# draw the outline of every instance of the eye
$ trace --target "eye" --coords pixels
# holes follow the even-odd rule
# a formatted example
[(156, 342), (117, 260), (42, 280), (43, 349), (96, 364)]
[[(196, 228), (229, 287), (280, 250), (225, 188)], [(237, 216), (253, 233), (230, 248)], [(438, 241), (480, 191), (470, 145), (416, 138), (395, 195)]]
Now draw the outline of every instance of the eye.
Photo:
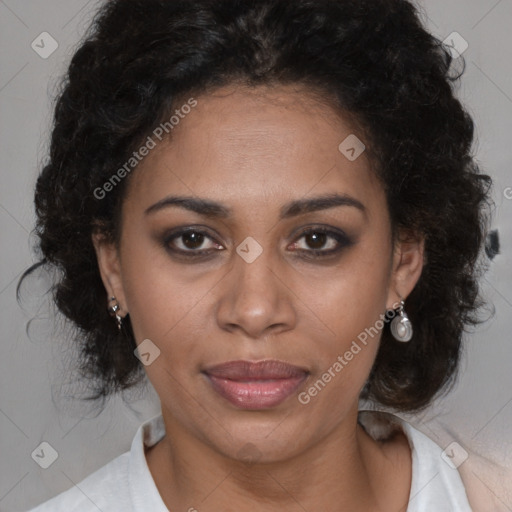
[(216, 243), (213, 238), (206, 231), (191, 227), (171, 234), (166, 237), (163, 242), (165, 247), (171, 252), (185, 254), (191, 257), (203, 256), (211, 253), (215, 250), (221, 250), (218, 248), (223, 248), (221, 245)]
[(334, 255), (338, 253), (343, 249), (352, 244), (352, 240), (342, 232), (335, 231), (325, 227), (317, 227), (304, 230), (298, 240), (305, 240), (302, 244), (297, 241), (291, 246), (299, 252), (306, 253), (311, 257), (325, 257)]
[[(303, 253), (305, 258), (316, 258), (332, 256), (337, 254), (342, 251), (345, 247), (352, 245), (352, 240), (343, 232), (324, 227), (311, 227), (302, 231), (299, 238), (290, 246), (293, 252)], [(183, 256), (191, 258), (209, 256), (215, 251), (224, 250), (223, 246), (215, 241), (208, 231), (191, 226), (171, 233), (164, 237), (162, 242), (166, 250), (177, 256)]]

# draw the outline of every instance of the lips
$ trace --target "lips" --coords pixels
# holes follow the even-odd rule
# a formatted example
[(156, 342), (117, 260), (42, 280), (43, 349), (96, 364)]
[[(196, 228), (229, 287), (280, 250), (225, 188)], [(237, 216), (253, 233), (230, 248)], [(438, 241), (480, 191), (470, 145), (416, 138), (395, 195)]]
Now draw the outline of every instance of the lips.
[(231, 361), (208, 368), (203, 372), (217, 393), (236, 407), (244, 409), (267, 409), (278, 405), (295, 392), (309, 374), (305, 369), (278, 360), (265, 360), (256, 362), (246, 361)]

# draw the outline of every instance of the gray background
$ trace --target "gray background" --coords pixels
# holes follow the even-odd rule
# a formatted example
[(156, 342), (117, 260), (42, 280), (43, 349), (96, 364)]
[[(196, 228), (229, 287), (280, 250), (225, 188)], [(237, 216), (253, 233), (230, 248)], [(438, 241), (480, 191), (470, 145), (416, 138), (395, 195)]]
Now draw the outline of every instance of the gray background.
[[(103, 412), (74, 398), (82, 389), (72, 369), (73, 349), (64, 323), (60, 320), (54, 323), (52, 306), (42, 293), (49, 284), (44, 278), (30, 278), (23, 290), (23, 309), (16, 303), (15, 288), (21, 272), (35, 260), (31, 250), (34, 219), (32, 197), (37, 172), (45, 158), (56, 86), (98, 3), (94, 0), (59, 0), (33, 1), (0, 0), (1, 68), (0, 72), (1, 150), (0, 224), (1, 240), (0, 295), (1, 354), (0, 363), (0, 511), (23, 511), (70, 487), (130, 447), (132, 438), (139, 424), (159, 411), (157, 397), (150, 386), (127, 397), (130, 407), (119, 398), (110, 401)], [(458, 384), (449, 395), (437, 401), (427, 413), (405, 417), (444, 448), (456, 440), (470, 455), (460, 467), (470, 495), (480, 510), (512, 511), (512, 376), (510, 369), (512, 358), (512, 187), (512, 125), (512, 83), (511, 44), (512, 0), (424, 0), (421, 4), (425, 22), (430, 31), (443, 40), (455, 30), (470, 44), (464, 54), (467, 66), (458, 95), (475, 119), (477, 135), (474, 151), (484, 170), (493, 177), (496, 209), (492, 227), (499, 230), (501, 248), (482, 284), (486, 296), (496, 307), (496, 316), (466, 337), (466, 351)], [(47, 469), (39, 468), (30, 455), (43, 440), (50, 443), (58, 453), (58, 459)], [(45, 60), (30, 47), (32, 42), (45, 30), (58, 42), (58, 49)], [(32, 322), (27, 336), (26, 323), (33, 318)]]

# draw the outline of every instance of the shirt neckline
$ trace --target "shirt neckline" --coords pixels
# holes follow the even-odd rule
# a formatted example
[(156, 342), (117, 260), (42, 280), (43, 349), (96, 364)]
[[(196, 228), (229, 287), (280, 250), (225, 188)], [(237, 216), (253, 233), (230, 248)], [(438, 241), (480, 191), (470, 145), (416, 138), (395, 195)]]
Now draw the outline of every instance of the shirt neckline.
[[(165, 436), (165, 425), (161, 413), (143, 423), (139, 428), (133, 440), (130, 453), (130, 467), (129, 471), (130, 491), (135, 512), (144, 512), (148, 510), (155, 512), (169, 512), (162, 499), (148, 466), (144, 448), (153, 446)], [(374, 440), (380, 440), (388, 438), (396, 431), (402, 432), (408, 441), (411, 452), (412, 471), (411, 486), (408, 502), (408, 509), (412, 501), (423, 487), (420, 476), (420, 463), (413, 439), (425, 435), (418, 431), (406, 421), (392, 414), (373, 410), (358, 410), (358, 422)], [(441, 450), (433, 441), (429, 440), (431, 444), (439, 448), (439, 456)], [(369, 421), (370, 416), (378, 421)]]
[(147, 421), (140, 426), (132, 442), (130, 453), (129, 470), (129, 478), (130, 490), (134, 512), (144, 512), (150, 510), (153, 512), (170, 512), (164, 503), (149, 468), (145, 454), (145, 447), (150, 447), (154, 445), (165, 436), (165, 427), (162, 414), (160, 413)]

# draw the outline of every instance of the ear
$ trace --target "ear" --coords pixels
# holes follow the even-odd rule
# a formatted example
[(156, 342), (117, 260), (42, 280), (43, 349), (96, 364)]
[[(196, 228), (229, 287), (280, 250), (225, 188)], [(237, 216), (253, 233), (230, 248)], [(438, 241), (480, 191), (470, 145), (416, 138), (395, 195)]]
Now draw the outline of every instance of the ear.
[(111, 241), (102, 233), (96, 232), (92, 234), (92, 240), (95, 250), (101, 277), (107, 293), (106, 301), (109, 302), (110, 297), (115, 297), (120, 307), (119, 314), (123, 317), (128, 313), (123, 286), (123, 282), (121, 272), (121, 268), (118, 248), (115, 242)]
[(425, 261), (424, 249), (425, 241), (425, 236), (408, 230), (401, 230), (394, 247), (390, 286), (387, 301), (387, 309), (395, 308), (401, 297), (404, 301), (412, 291), (420, 278)]

